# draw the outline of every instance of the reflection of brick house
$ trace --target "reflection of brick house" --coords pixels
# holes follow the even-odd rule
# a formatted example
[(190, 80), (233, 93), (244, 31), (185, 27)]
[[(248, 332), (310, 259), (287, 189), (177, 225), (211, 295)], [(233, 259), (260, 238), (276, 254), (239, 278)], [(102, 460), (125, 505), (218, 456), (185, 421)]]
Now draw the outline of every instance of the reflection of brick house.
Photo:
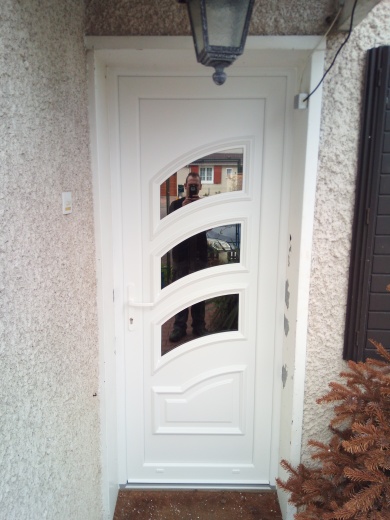
[(191, 171), (198, 172), (201, 178), (203, 187), (202, 192), (203, 195), (212, 195), (221, 192), (242, 190), (242, 163), (243, 157), (242, 153), (235, 153), (228, 151), (229, 152), (216, 153), (206, 156), (190, 164)]
[(169, 191), (169, 195), (175, 197), (177, 196), (177, 173), (172, 174), (167, 180), (162, 183), (160, 189), (160, 193), (161, 197), (165, 197), (166, 196), (168, 191)]
[(161, 185), (161, 196), (164, 197), (167, 193), (168, 185), (170, 198), (180, 196), (182, 192), (181, 188), (184, 184), (189, 171), (199, 173), (202, 181), (202, 187), (201, 196), (207, 196), (227, 192), (241, 190), (243, 173), (242, 167), (243, 161), (243, 154), (238, 150), (231, 150), (223, 152), (214, 153), (196, 160), (184, 167), (174, 174)]

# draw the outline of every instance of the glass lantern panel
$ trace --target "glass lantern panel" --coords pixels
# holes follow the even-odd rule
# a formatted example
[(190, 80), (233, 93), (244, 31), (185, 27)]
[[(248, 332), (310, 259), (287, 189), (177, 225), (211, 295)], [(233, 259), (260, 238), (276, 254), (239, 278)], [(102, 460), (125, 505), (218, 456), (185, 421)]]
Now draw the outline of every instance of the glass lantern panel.
[(196, 53), (199, 54), (204, 48), (204, 43), (201, 12), (201, 3), (197, 0), (188, 0), (187, 2), (188, 8), (190, 12), (190, 18), (192, 22), (192, 30), (193, 34)]
[(210, 46), (234, 47), (236, 48), (240, 47), (250, 0), (206, 0), (206, 14), (209, 42)]

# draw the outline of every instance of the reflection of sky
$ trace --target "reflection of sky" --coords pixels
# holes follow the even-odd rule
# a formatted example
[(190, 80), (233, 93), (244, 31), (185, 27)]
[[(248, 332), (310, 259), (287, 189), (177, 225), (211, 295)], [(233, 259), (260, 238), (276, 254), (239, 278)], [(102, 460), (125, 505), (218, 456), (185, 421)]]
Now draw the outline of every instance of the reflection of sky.
[(224, 240), (229, 243), (233, 243), (239, 247), (240, 235), (240, 223), (231, 225), (216, 227), (208, 231), (207, 232), (207, 237), (222, 240)]

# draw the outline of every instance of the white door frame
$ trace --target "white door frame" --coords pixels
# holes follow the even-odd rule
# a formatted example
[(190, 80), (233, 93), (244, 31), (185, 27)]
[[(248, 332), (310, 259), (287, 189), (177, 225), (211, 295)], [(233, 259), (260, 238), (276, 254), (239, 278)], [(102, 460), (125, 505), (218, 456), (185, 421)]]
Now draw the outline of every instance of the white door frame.
[[(91, 151), (93, 177), (96, 253), (97, 262), (100, 359), (100, 387), (102, 446), (102, 489), (105, 518), (112, 518), (119, 485), (125, 484), (127, 476), (124, 461), (118, 455), (125, 447), (124, 408), (124, 367), (122, 361), (121, 342), (114, 324), (122, 312), (113, 300), (115, 259), (112, 254), (113, 246), (120, 238), (115, 235), (115, 223), (120, 205), (112, 198), (119, 194), (115, 172), (119, 170), (116, 153), (110, 155), (110, 147), (119, 142), (116, 135), (109, 135), (108, 102), (111, 78), (125, 70), (137, 75), (202, 75), (211, 77), (212, 70), (196, 63), (191, 37), (87, 37), (90, 107)], [(285, 216), (280, 235), (284, 239), (279, 260), (280, 283), (278, 297), (276, 342), (284, 345), (275, 362), (277, 376), (274, 392), (275, 400), (273, 424), (276, 445), (272, 455), (273, 479), (280, 472), (279, 461), (283, 457), (295, 464), (300, 460), (301, 435), (303, 407), (310, 267), (321, 110), (321, 87), (310, 100), (308, 109), (286, 111), (286, 133), (285, 167), (289, 174), (281, 195)], [(293, 99), (300, 89), (306, 93), (316, 85), (323, 74), (324, 46), (319, 37), (248, 37), (245, 55), (227, 70), (228, 75), (277, 75), (286, 77), (288, 94), (287, 105), (293, 106)], [(287, 504), (286, 495), (280, 492), (279, 498), (284, 519), (292, 519), (293, 508)], [(115, 173), (110, 179), (109, 171)]]

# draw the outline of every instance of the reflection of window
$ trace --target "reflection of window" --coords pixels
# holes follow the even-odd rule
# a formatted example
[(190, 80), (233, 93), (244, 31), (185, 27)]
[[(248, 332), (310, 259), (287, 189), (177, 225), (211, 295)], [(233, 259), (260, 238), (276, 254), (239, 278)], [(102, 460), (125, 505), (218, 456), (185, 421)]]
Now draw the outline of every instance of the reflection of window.
[(202, 183), (213, 183), (214, 181), (214, 174), (213, 167), (200, 167), (199, 172)]

